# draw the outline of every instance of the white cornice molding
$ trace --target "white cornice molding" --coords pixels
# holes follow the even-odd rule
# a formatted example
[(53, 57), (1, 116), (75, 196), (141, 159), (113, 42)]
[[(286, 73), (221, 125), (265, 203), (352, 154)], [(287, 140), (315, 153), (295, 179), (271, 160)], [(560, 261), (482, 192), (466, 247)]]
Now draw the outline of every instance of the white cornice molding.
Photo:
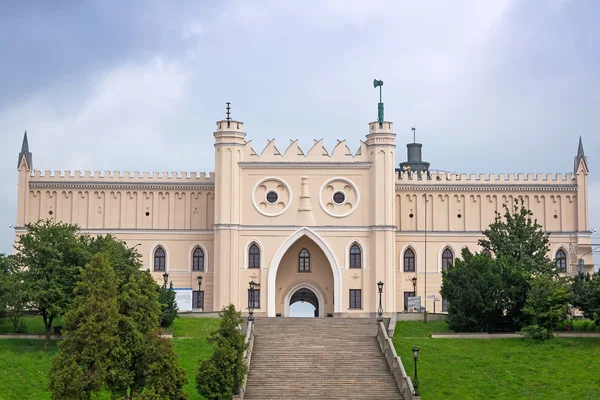
[(423, 184), (396, 184), (396, 191), (481, 191), (549, 191), (572, 192), (577, 191), (577, 185), (571, 184), (514, 184), (510, 183), (504, 184), (450, 184), (433, 184), (425, 183)]
[(156, 182), (152, 183), (148, 182), (96, 182), (76, 181), (72, 182), (60, 181), (29, 181), (29, 188), (53, 188), (76, 189), (133, 189), (137, 190), (142, 189), (184, 189), (188, 190), (201, 189), (214, 189), (214, 182), (194, 183), (190, 182), (190, 183), (183, 182), (179, 183), (165, 182)]

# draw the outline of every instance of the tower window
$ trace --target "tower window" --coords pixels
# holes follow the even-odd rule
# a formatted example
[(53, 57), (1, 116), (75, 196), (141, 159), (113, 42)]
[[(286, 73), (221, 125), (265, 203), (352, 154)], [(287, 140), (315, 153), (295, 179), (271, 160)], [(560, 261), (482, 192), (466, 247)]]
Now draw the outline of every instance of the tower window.
[(252, 244), (249, 249), (248, 256), (248, 268), (260, 268), (260, 251), (257, 245), (256, 244)]
[(360, 247), (356, 244), (353, 244), (350, 250), (350, 263), (349, 267), (352, 268), (362, 268), (362, 258), (361, 251)]
[(352, 309), (358, 309), (362, 308), (361, 301), (361, 289), (350, 289), (349, 294), (350, 292), (350, 301), (349, 308)]
[(452, 266), (453, 262), (453, 255), (452, 251), (448, 248), (447, 248), (443, 251), (442, 256), (442, 270), (447, 270)]
[(271, 204), (273, 204), (277, 202), (278, 198), (278, 196), (277, 192), (273, 191), (271, 191), (267, 193), (266, 198), (267, 202)]
[(193, 270), (196, 271), (204, 271), (204, 254), (203, 250), (199, 247), (198, 247), (194, 250), (193, 255)]
[(336, 192), (333, 196), (333, 200), (336, 204), (340, 204), (344, 203), (345, 199), (345, 194), (342, 192)]
[(404, 266), (403, 268), (404, 272), (414, 272), (415, 270), (415, 257), (414, 253), (412, 249), (409, 248), (405, 250), (404, 257)]
[(300, 252), (299, 254), (298, 271), (301, 272), (310, 272), (310, 255), (307, 249), (303, 248)]
[(165, 271), (165, 261), (166, 257), (165, 252), (163, 248), (159, 246), (155, 251), (154, 254), (154, 271)]
[(562, 272), (566, 272), (566, 256), (565, 252), (561, 249), (556, 253), (556, 265), (558, 270)]

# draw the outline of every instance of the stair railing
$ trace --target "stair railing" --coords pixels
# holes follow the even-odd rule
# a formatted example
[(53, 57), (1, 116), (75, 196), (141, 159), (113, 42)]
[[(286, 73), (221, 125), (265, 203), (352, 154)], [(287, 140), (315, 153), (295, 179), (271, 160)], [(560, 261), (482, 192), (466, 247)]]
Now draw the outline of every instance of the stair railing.
[(404, 368), (400, 357), (398, 357), (392, 342), (382, 321), (379, 324), (377, 338), (383, 353), (386, 358), (389, 367), (396, 381), (398, 387), (405, 400), (420, 400), (420, 396), (415, 396), (413, 385), (411, 379), (407, 374)]
[(246, 369), (246, 373), (243, 378), (242, 383), (239, 389), (239, 393), (232, 396), (232, 400), (243, 400), (244, 398), (246, 388), (247, 378), (250, 367), (251, 357), (253, 348), (254, 338), (254, 321), (247, 321), (247, 327), (246, 334), (244, 342), (245, 343), (244, 358), (247, 367)]

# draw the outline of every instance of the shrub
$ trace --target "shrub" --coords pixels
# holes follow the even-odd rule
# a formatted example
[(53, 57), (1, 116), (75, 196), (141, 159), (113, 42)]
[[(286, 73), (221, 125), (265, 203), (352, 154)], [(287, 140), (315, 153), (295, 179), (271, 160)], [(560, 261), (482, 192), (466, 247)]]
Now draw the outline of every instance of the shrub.
[(26, 323), (24, 321), (20, 321), (17, 328), (15, 330), (13, 327), (13, 332), (19, 334), (24, 334), (28, 332), (28, 328)]
[(548, 339), (552, 337), (552, 333), (548, 330), (538, 325), (529, 325), (521, 329), (521, 333), (525, 336), (537, 340), (544, 340)]

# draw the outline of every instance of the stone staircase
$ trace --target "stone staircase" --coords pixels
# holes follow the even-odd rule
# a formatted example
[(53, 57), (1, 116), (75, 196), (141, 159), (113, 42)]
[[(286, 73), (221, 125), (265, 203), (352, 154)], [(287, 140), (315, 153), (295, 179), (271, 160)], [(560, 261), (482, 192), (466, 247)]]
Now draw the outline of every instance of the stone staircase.
[(244, 399), (372, 399), (403, 399), (394, 378), (381, 351), (376, 337), (378, 326), (375, 319), (325, 318), (257, 318), (255, 322), (255, 338)]

